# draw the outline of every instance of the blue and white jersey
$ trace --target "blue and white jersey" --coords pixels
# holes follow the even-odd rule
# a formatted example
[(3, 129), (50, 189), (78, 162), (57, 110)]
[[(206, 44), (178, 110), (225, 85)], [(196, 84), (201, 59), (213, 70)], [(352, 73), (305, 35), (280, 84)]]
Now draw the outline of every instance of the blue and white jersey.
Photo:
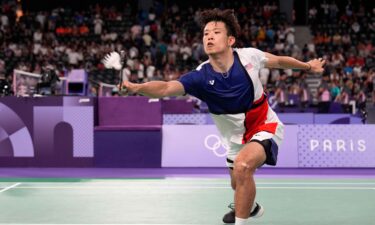
[(272, 134), (280, 133), (280, 137), (276, 137), (276, 142), (281, 142), (283, 126), (274, 112), (269, 106), (265, 97), (263, 87), (259, 78), (259, 70), (264, 67), (267, 60), (264, 52), (254, 48), (238, 48), (234, 50), (234, 62), (228, 73), (225, 74), (216, 72), (207, 60), (194, 70), (182, 76), (179, 80), (184, 87), (186, 93), (196, 97), (207, 103), (210, 112), (223, 138), (223, 143), (231, 147), (232, 144), (242, 144), (247, 142), (253, 138), (254, 134), (261, 132), (268, 132)]
[[(234, 53), (234, 63), (227, 73), (222, 73), (216, 72), (208, 61), (202, 64), (195, 70), (188, 73), (181, 78), (180, 81), (184, 86), (185, 92), (198, 98), (207, 103), (210, 112), (217, 115), (224, 114), (228, 114), (245, 113), (250, 109), (254, 101), (254, 98), (258, 99), (263, 94), (263, 89), (259, 90), (260, 96), (255, 96), (255, 88), (259, 89), (258, 84), (259, 79), (252, 80), (245, 68), (241, 63), (236, 50)], [(256, 52), (258, 57), (253, 59), (258, 63), (254, 65), (263, 65), (265, 59), (258, 55), (262, 52), (256, 49), (251, 49)], [(253, 64), (247, 64), (248, 69), (258, 71)]]

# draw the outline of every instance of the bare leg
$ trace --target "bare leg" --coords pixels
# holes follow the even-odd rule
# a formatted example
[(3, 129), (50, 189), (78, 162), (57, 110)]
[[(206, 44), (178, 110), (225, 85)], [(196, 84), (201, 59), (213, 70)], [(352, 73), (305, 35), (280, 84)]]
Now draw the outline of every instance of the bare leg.
[(266, 154), (264, 149), (262, 145), (256, 142), (250, 142), (244, 146), (238, 155), (235, 161), (233, 173), (235, 190), (235, 209), (236, 217), (245, 219), (249, 217), (249, 212), (254, 202), (256, 191), (255, 181), (253, 176), (256, 169), (264, 163), (266, 159)]
[[(233, 169), (229, 169), (229, 171), (231, 179), (231, 186), (235, 194), (236, 187), (236, 184), (235, 179), (233, 173)], [(255, 204), (255, 200), (254, 198), (254, 202), (253, 204), (250, 212), (252, 212), (256, 206)]]
[(233, 171), (232, 169), (229, 169), (229, 171), (231, 179), (231, 186), (234, 191), (235, 191), (236, 187), (236, 183), (234, 178)]

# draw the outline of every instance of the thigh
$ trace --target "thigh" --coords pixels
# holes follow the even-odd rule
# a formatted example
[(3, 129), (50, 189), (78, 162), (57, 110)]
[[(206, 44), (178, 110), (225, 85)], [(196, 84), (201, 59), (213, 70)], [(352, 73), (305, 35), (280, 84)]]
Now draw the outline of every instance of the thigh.
[(238, 166), (244, 167), (255, 171), (256, 169), (264, 164), (267, 158), (265, 149), (264, 148), (260, 143), (256, 142), (250, 142), (246, 144), (245, 144), (240, 152), (236, 158), (235, 163), (235, 167)]

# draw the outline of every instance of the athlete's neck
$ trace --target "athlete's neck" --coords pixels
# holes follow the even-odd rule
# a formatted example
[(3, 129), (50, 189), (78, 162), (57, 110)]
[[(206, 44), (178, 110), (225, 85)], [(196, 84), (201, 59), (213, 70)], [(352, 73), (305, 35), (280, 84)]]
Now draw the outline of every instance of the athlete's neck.
[(214, 70), (215, 71), (219, 73), (227, 73), (230, 69), (232, 66), (234, 62), (234, 55), (232, 49), (231, 51), (227, 51), (221, 54), (211, 55), (209, 57), (209, 61)]

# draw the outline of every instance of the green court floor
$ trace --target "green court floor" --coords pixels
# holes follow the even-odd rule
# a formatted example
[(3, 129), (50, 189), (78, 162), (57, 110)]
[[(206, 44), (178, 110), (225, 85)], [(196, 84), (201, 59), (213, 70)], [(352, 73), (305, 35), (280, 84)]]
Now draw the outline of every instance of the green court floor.
[[(187, 224), (198, 225), (222, 225), (221, 218), (228, 210), (227, 206), (233, 198), (228, 179), (190, 178), (144, 179), (4, 179), (0, 180), (0, 224), (157, 224), (161, 225), (174, 224), (183, 225)], [(281, 179), (263, 178), (257, 180), (257, 199), (265, 208), (265, 213), (263, 217), (251, 220), (248, 224), (263, 225), (375, 225), (375, 179)]]

